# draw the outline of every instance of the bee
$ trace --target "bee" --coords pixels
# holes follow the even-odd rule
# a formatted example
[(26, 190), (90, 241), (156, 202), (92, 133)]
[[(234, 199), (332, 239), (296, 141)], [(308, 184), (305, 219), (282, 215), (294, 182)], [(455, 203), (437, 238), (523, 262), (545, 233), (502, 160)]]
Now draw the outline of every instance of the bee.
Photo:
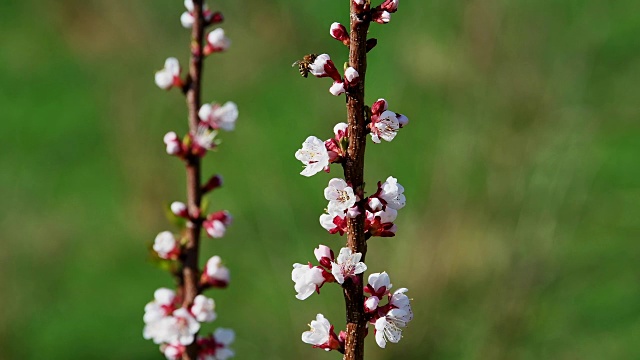
[(316, 59), (318, 55), (316, 54), (308, 54), (303, 57), (303, 59), (297, 61), (292, 64), (292, 67), (298, 66), (299, 71), (302, 76), (306, 78), (307, 78), (310, 70), (309, 67)]

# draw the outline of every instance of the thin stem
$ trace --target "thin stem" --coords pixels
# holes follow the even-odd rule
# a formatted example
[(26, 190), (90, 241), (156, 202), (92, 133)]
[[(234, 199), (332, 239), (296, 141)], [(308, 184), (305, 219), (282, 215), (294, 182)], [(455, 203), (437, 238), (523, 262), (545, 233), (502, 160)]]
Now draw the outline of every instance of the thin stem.
[[(362, 11), (357, 8), (353, 1), (350, 1), (351, 5), (350, 14), (350, 25), (349, 66), (355, 68), (359, 75), (359, 81), (356, 87), (351, 89), (347, 94), (347, 104), (349, 135), (349, 146), (343, 166), (346, 181), (350, 184), (359, 197), (364, 199), (364, 161), (366, 140), (365, 105), (364, 100), (367, 46), (366, 39), (370, 21)], [(363, 275), (359, 274), (356, 280), (346, 283), (344, 289), (347, 323), (347, 336), (345, 346), (344, 360), (364, 360), (364, 339), (366, 335), (367, 323), (364, 312)], [(352, 219), (348, 219), (347, 227), (348, 231), (348, 245), (352, 251), (362, 253), (362, 262), (366, 257), (367, 246), (364, 232), (365, 222), (365, 214), (363, 213)]]
[[(189, 128), (191, 133), (195, 133), (199, 122), (198, 113), (201, 103), (201, 75), (203, 64), (203, 38), (205, 26), (202, 11), (203, 0), (193, 0), (193, 11), (194, 23), (192, 27), (191, 54), (189, 65), (189, 80), (186, 96), (188, 111)], [(201, 228), (201, 221), (190, 221), (188, 229), (188, 242), (186, 246), (182, 273), (184, 288), (183, 306), (189, 308), (192, 304), (199, 291), (199, 244)], [(189, 213), (191, 219), (196, 219), (200, 217), (201, 194), (201, 161), (199, 156), (191, 155), (186, 159), (187, 191), (187, 205)], [(188, 346), (183, 358), (185, 360), (193, 360), (197, 358), (198, 347), (195, 342)]]

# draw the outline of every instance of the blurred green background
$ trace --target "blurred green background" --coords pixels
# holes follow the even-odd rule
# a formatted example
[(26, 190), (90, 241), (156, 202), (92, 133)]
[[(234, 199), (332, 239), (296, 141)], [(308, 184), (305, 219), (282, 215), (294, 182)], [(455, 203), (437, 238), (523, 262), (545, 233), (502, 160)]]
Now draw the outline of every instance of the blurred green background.
[[(394, 287), (409, 287), (416, 316), (401, 342), (382, 351), (368, 338), (367, 359), (640, 359), (640, 18), (637, 0), (536, 0), (403, 1), (389, 25), (370, 27), (379, 44), (369, 57), (367, 100), (386, 97), (392, 110), (407, 114), (411, 121), (392, 143), (368, 144), (366, 180), (370, 185), (393, 174), (405, 186), (409, 204), (400, 212), (398, 237), (369, 241), (368, 272), (389, 271)], [(2, 247), (0, 261), (0, 359), (161, 359), (157, 346), (141, 337), (143, 308), (157, 287), (172, 285), (170, 277), (149, 263), (146, 249), (158, 232), (171, 228), (163, 214), (163, 203), (184, 199), (184, 175), (181, 163), (165, 155), (162, 136), (168, 131), (186, 132), (184, 98), (176, 91), (166, 93), (155, 88), (153, 76), (169, 55), (187, 61), (189, 34), (178, 23), (183, 7), (180, 0), (24, 0), (3, 0), (0, 5), (0, 158), (4, 169), (0, 173)], [(204, 101), (237, 101), (241, 114), (236, 132), (223, 134), (221, 150), (206, 158), (205, 173), (222, 173), (227, 184), (210, 198), (214, 209), (228, 209), (236, 218), (225, 239), (204, 241), (203, 258), (219, 253), (233, 273), (229, 290), (209, 292), (216, 300), (219, 317), (214, 325), (235, 328), (238, 359), (339, 359), (339, 354), (314, 350), (300, 341), (300, 334), (319, 311), (339, 326), (344, 320), (340, 288), (330, 285), (304, 302), (295, 299), (290, 264), (313, 259), (313, 248), (321, 242), (339, 250), (345, 239), (327, 234), (317, 222), (326, 203), (321, 192), (330, 178), (341, 170), (304, 179), (293, 155), (307, 135), (330, 138), (333, 125), (345, 119), (344, 99), (329, 96), (327, 79), (303, 79), (289, 65), (307, 52), (328, 52), (338, 65), (346, 60), (346, 49), (327, 35), (332, 21), (348, 22), (347, 1), (217, 1), (211, 5), (227, 16), (223, 26), (234, 42), (229, 52), (206, 59)]]

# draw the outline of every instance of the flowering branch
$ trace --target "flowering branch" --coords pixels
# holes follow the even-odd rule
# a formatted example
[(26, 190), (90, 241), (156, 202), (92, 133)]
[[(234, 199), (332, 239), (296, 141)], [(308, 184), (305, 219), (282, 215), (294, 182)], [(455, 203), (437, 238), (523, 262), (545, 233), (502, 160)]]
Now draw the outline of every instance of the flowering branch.
[(191, 51), (188, 74), (185, 80), (180, 77), (181, 70), (178, 60), (174, 58), (167, 59), (164, 68), (156, 73), (155, 80), (159, 87), (166, 90), (176, 87), (182, 90), (186, 98), (188, 113), (189, 132), (182, 140), (173, 132), (167, 133), (164, 138), (167, 153), (184, 160), (187, 180), (187, 203), (173, 202), (170, 207), (172, 219), (179, 223), (183, 230), (178, 238), (166, 230), (157, 236), (153, 246), (154, 254), (176, 278), (177, 291), (161, 288), (154, 293), (154, 300), (146, 305), (144, 318), (145, 326), (143, 336), (157, 343), (167, 359), (194, 360), (198, 358), (227, 359), (235, 354), (227, 347), (234, 339), (234, 331), (218, 328), (212, 335), (196, 337), (201, 328), (201, 323), (213, 322), (217, 317), (214, 300), (201, 294), (205, 290), (212, 287), (223, 288), (229, 284), (229, 270), (222, 265), (219, 255), (210, 258), (202, 272), (199, 267), (200, 232), (204, 228), (209, 236), (215, 238), (222, 238), (232, 218), (225, 210), (206, 215), (207, 208), (203, 208), (203, 195), (221, 186), (223, 181), (219, 175), (212, 176), (203, 186), (201, 176), (201, 162), (207, 151), (216, 148), (218, 130), (233, 130), (238, 114), (236, 104), (228, 102), (222, 106), (215, 104), (201, 105), (201, 89), (203, 61), (206, 56), (226, 50), (230, 44), (222, 29), (216, 29), (208, 34), (205, 42), (204, 33), (207, 26), (221, 22), (223, 18), (221, 12), (212, 13), (201, 0), (184, 0), (186, 10), (180, 18), (183, 27), (191, 29)]
[(364, 356), (364, 340), (367, 334), (367, 323), (374, 325), (376, 342), (384, 349), (387, 341), (398, 342), (401, 337), (401, 329), (414, 317), (405, 288), (390, 294), (389, 276), (384, 272), (371, 274), (365, 287), (363, 272), (368, 268), (364, 263), (369, 237), (395, 237), (397, 211), (405, 205), (404, 188), (391, 176), (384, 183), (378, 182), (378, 190), (370, 197), (365, 196), (364, 174), (366, 138), (370, 135), (373, 142), (392, 141), (400, 128), (408, 123), (406, 116), (387, 110), (387, 101), (381, 98), (370, 107), (365, 106), (365, 79), (367, 63), (367, 53), (378, 44), (375, 38), (366, 39), (371, 22), (386, 24), (397, 9), (398, 0), (387, 0), (373, 9), (369, 0), (350, 0), (350, 30), (336, 22), (330, 26), (330, 36), (349, 47), (349, 59), (343, 77), (327, 54), (309, 54), (297, 63), (303, 76), (310, 73), (319, 78), (329, 77), (334, 81), (329, 90), (335, 97), (345, 92), (348, 123), (339, 123), (334, 128), (334, 138), (323, 141), (314, 136), (309, 136), (294, 156), (306, 166), (301, 175), (311, 176), (323, 170), (329, 172), (331, 163), (341, 163), (345, 179), (333, 178), (325, 190), (325, 197), (329, 202), (326, 214), (321, 215), (320, 224), (331, 234), (347, 234), (347, 247), (342, 248), (336, 260), (330, 248), (320, 244), (315, 253), (319, 266), (295, 264), (292, 275), (298, 299), (306, 299), (326, 283), (338, 282), (343, 288), (346, 310), (346, 330), (336, 335), (330, 322), (320, 313), (310, 326), (311, 330), (303, 333), (302, 340), (315, 347), (342, 352), (345, 360), (362, 360)]

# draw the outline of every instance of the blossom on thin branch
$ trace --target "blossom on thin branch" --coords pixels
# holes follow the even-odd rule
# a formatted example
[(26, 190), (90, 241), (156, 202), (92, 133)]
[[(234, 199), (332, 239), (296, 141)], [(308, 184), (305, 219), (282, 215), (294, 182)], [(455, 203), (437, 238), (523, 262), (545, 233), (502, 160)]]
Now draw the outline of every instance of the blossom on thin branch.
[(205, 35), (205, 27), (222, 22), (224, 16), (219, 12), (212, 12), (202, 0), (184, 0), (186, 11), (179, 17), (183, 27), (192, 29), (188, 73), (184, 78), (178, 58), (170, 57), (165, 61), (164, 68), (156, 72), (154, 81), (158, 87), (165, 90), (178, 87), (186, 97), (189, 116), (189, 127), (184, 136), (180, 136), (174, 131), (167, 132), (163, 139), (166, 153), (183, 161), (187, 171), (187, 201), (174, 201), (168, 206), (167, 215), (173, 223), (179, 226), (179, 232), (163, 231), (157, 235), (151, 247), (154, 259), (176, 279), (176, 290), (161, 288), (155, 291), (153, 300), (145, 306), (143, 337), (159, 345), (162, 353), (167, 359), (200, 360), (223, 360), (235, 356), (230, 346), (236, 336), (231, 329), (219, 328), (204, 337), (207, 324), (217, 320), (216, 301), (201, 292), (214, 288), (219, 289), (227, 287), (230, 282), (230, 272), (218, 255), (210, 257), (202, 270), (199, 266), (199, 240), (203, 229), (210, 238), (223, 238), (232, 222), (232, 217), (227, 210), (208, 212), (203, 196), (222, 186), (222, 179), (220, 175), (211, 176), (204, 184), (200, 177), (202, 160), (210, 151), (219, 148), (219, 131), (231, 131), (235, 129), (239, 109), (234, 102), (201, 104), (200, 94), (202, 79), (202, 63), (206, 56), (227, 50), (231, 43), (223, 29), (218, 28)]
[(340, 249), (336, 258), (329, 246), (321, 245), (314, 251), (317, 262), (295, 263), (292, 274), (297, 299), (307, 299), (329, 282), (342, 286), (347, 310), (347, 329), (336, 336), (333, 325), (320, 313), (310, 325), (310, 330), (302, 333), (302, 341), (318, 348), (343, 352), (345, 360), (362, 360), (364, 356), (364, 337), (369, 333), (367, 324), (372, 326), (376, 343), (383, 349), (389, 342), (398, 343), (402, 336), (402, 331), (413, 318), (410, 301), (404, 288), (390, 294), (391, 284), (386, 272), (370, 274), (366, 283), (363, 276), (369, 266), (364, 263), (368, 240), (374, 237), (394, 237), (398, 231), (396, 223), (398, 211), (406, 205), (404, 188), (395, 177), (390, 176), (384, 181), (379, 181), (374, 192), (367, 196), (364, 181), (364, 160), (366, 140), (370, 137), (374, 143), (393, 141), (410, 120), (405, 115), (389, 110), (387, 100), (380, 98), (369, 107), (365, 105), (364, 86), (367, 53), (378, 45), (377, 39), (368, 37), (370, 23), (388, 24), (398, 8), (398, 0), (384, 0), (377, 6), (372, 6), (369, 0), (350, 0), (350, 25), (346, 26), (336, 22), (332, 23), (329, 30), (330, 37), (349, 47), (349, 58), (342, 69), (338, 68), (329, 54), (307, 54), (293, 65), (298, 65), (301, 76), (306, 78), (309, 73), (318, 78), (331, 78), (329, 92), (334, 96), (345, 94), (347, 99), (348, 123), (339, 123), (334, 126), (333, 137), (325, 140), (315, 136), (308, 136), (294, 157), (305, 165), (301, 175), (309, 177), (324, 171), (329, 173), (331, 164), (341, 164), (345, 177), (332, 177), (324, 191), (324, 198), (329, 202), (319, 218), (320, 225), (331, 234), (347, 235), (347, 246)]

